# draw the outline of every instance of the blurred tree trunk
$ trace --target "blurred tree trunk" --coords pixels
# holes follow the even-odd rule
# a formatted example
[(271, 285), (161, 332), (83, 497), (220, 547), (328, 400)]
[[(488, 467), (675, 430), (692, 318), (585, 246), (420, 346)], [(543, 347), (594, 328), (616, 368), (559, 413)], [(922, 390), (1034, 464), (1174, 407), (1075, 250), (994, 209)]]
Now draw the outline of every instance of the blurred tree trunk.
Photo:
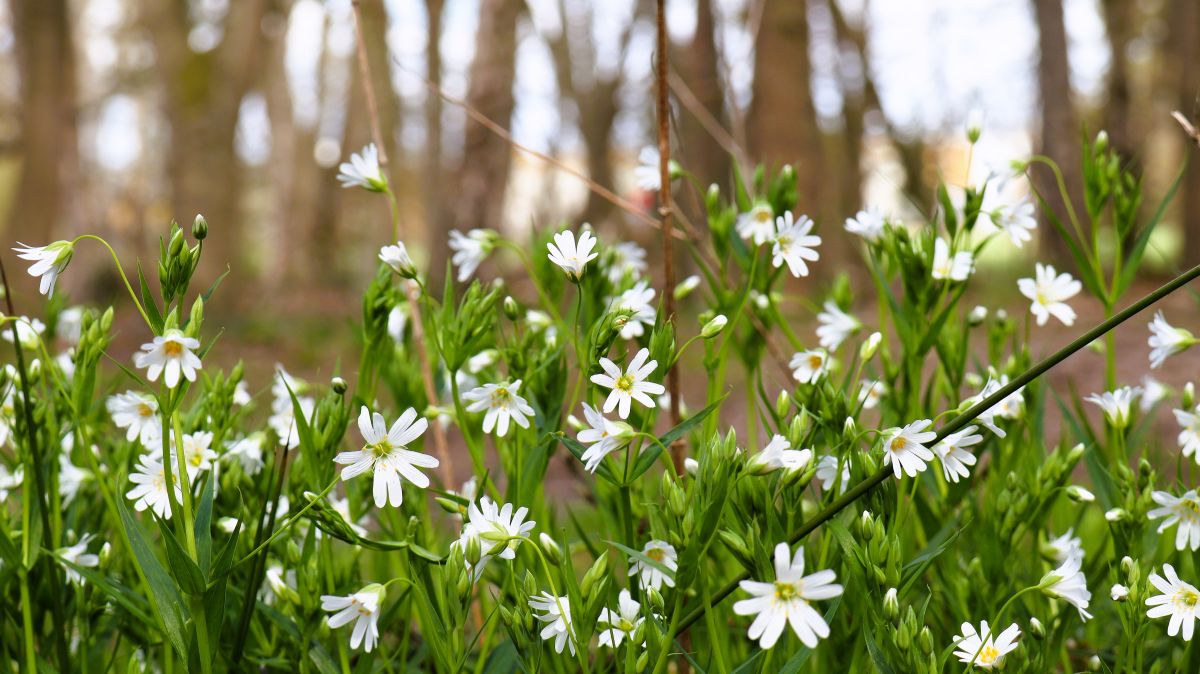
[[(506, 128), (510, 126), (515, 103), (513, 91), (515, 72), (518, 20), (525, 9), (522, 0), (482, 0), (476, 39), (476, 51), (470, 67), (467, 103), (494, 122)], [(468, 119), (464, 133), (464, 142), (455, 185), (457, 193), (453, 209), (455, 226), (460, 229), (496, 227), (503, 208), (510, 167), (511, 151), (509, 144), (478, 123)]]
[(449, 224), (446, 220), (442, 185), (445, 178), (442, 159), (443, 103), (439, 93), (442, 82), (442, 60), (440, 48), (445, 0), (425, 0), (427, 20), (426, 50), (427, 78), (432, 87), (426, 91), (425, 110), (425, 161), (423, 182), (425, 221), (426, 225), (425, 240), (429, 255), (429, 284), (436, 289), (441, 287), (449, 254), (447, 243)]
[[(1038, 82), (1042, 115), (1040, 152), (1055, 161), (1061, 169), (1072, 203), (1076, 205), (1076, 212), (1082, 214), (1082, 181), (1080, 163), (1080, 131), (1072, 99), (1067, 46), (1062, 0), (1032, 0), (1038, 30), (1039, 57)], [(1044, 167), (1037, 167), (1034, 174), (1036, 186), (1062, 222), (1067, 223), (1065, 206), (1052, 173)], [(1042, 240), (1051, 254), (1061, 260), (1069, 260), (1069, 251), (1059, 232), (1048, 223), (1043, 213), (1041, 225)]]
[(1142, 137), (1136, 130), (1135, 110), (1129, 68), (1128, 45), (1137, 35), (1137, 8), (1132, 0), (1104, 0), (1102, 5), (1111, 56), (1107, 85), (1107, 101), (1103, 108), (1103, 128), (1108, 132), (1112, 146), (1125, 162), (1133, 158), (1138, 144), (1136, 139)]
[[(724, 96), (720, 75), (712, 0), (696, 0), (696, 28), (692, 39), (681, 59), (681, 76), (703, 109), (714, 120), (722, 124), (725, 117)], [(680, 114), (680, 132), (684, 165), (706, 185), (716, 182), (727, 187), (730, 174), (731, 158), (707, 131), (694, 114)]]
[[(74, 42), (70, 27), (70, 13), (67, 0), (38, 0), (10, 2), (13, 13), (13, 33), (20, 80), (21, 128), (20, 144), (21, 164), (19, 187), (6, 223), (5, 234), (8, 241), (39, 245), (69, 236), (69, 209), (76, 199), (71, 189), (78, 170)], [(27, 275), (10, 273), (10, 281), (24, 283), (30, 280)], [(32, 289), (35, 283), (24, 286)]]
[(230, 3), (221, 42), (212, 50), (200, 54), (189, 49), (188, 37), (191, 30), (188, 3), (171, 0), (154, 0), (148, 2), (142, 19), (155, 47), (155, 65), (162, 87), (166, 117), (172, 131), (167, 164), (170, 184), (172, 216), (187, 230), (196, 214), (204, 213), (210, 227), (198, 285), (206, 286), (227, 264), (236, 270), (241, 267), (242, 237), (246, 227), (241, 215), (241, 173), (234, 142), (241, 102), (254, 80), (264, 43), (260, 25), (267, 8), (266, 0), (246, 0)]
[[(1181, 112), (1200, 127), (1200, 112), (1200, 4), (1195, 0), (1173, 0), (1169, 8), (1170, 42), (1168, 61), (1175, 70), (1175, 104)], [(1178, 191), (1181, 200), (1180, 213), (1184, 237), (1182, 266), (1190, 267), (1200, 263), (1200, 149), (1183, 138), (1184, 151), (1189, 153), (1187, 173)], [(1182, 137), (1180, 130), (1174, 127), (1172, 133)]]

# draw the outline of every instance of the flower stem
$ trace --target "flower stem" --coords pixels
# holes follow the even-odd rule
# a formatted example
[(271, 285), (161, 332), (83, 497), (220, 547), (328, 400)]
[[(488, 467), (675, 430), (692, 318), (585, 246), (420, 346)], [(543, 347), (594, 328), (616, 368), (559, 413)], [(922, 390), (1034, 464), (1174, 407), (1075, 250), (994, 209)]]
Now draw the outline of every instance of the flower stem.
[(121, 263), (117, 255), (111, 246), (106, 240), (99, 236), (91, 234), (85, 234), (78, 237), (72, 241), (73, 245), (81, 240), (87, 239), (96, 241), (102, 244), (109, 252), (112, 257), (117, 270), (130, 296), (139, 312), (147, 325), (153, 331), (154, 327), (147, 314), (138, 296), (134, 291), (131, 284), (124, 271)]

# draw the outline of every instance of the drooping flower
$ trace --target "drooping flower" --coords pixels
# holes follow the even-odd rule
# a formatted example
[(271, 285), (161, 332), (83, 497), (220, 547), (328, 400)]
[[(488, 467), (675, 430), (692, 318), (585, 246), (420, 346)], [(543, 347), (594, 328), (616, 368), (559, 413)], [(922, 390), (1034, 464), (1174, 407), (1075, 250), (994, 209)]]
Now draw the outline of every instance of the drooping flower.
[(177, 387), (181, 376), (191, 382), (196, 381), (196, 373), (201, 367), (201, 359), (192, 352), (200, 347), (200, 343), (197, 339), (185, 336), (183, 332), (177, 329), (168, 329), (163, 335), (154, 337), (152, 342), (143, 344), (139, 353), (135, 354), (135, 365), (139, 368), (147, 368), (147, 379), (152, 382), (157, 380), (160, 374), (164, 374), (164, 383), (170, 388)]
[(642, 554), (646, 557), (660, 564), (672, 573), (666, 574), (660, 569), (636, 557), (628, 557), (629, 570), (628, 575), (633, 576), (638, 576), (639, 583), (642, 588), (653, 588), (658, 591), (664, 584), (670, 587), (675, 587), (674, 573), (677, 569), (677, 554), (675, 549), (669, 542), (653, 539), (643, 545)]
[[(848, 460), (844, 461), (833, 455), (822, 455), (817, 462), (816, 479), (821, 481), (822, 490), (829, 491), (837, 481), (839, 484), (839, 494), (844, 493), (848, 486), (851, 478), (850, 464)], [(839, 464), (841, 467), (839, 480)]]
[(1158, 311), (1149, 325), (1151, 333), (1147, 343), (1151, 347), (1150, 360), (1151, 368), (1159, 368), (1169, 356), (1182, 352), (1197, 343), (1196, 338), (1188, 330), (1171, 326), (1165, 319), (1162, 312)]
[(1022, 294), (1032, 302), (1030, 310), (1034, 315), (1039, 326), (1045, 325), (1051, 315), (1059, 319), (1064, 325), (1072, 326), (1076, 317), (1076, 312), (1065, 302), (1080, 292), (1082, 284), (1067, 273), (1058, 274), (1053, 266), (1037, 263), (1035, 267), (1035, 278), (1023, 278), (1018, 280), (1018, 288)]
[(776, 219), (776, 232), (773, 240), (772, 263), (777, 269), (785, 263), (794, 277), (808, 276), (809, 271), (807, 263), (819, 260), (819, 254), (815, 248), (821, 244), (821, 237), (811, 234), (814, 224), (812, 220), (803, 214), (797, 222), (789, 210)]
[(535, 612), (534, 616), (540, 621), (546, 623), (540, 633), (541, 639), (548, 641), (553, 641), (553, 647), (557, 653), (561, 653), (565, 645), (573, 656), (575, 652), (575, 637), (572, 632), (572, 619), (570, 611), (569, 596), (555, 596), (544, 591), (538, 595), (529, 598), (528, 603), (531, 609)]
[(69, 565), (91, 568), (99, 566), (99, 556), (93, 553), (88, 553), (87, 549), (94, 536), (93, 534), (86, 534), (73, 545), (61, 548), (55, 551), (55, 555), (61, 560), (68, 563), (63, 565), (65, 574), (68, 581), (77, 585), (82, 585), (84, 580), (80, 573)]
[(972, 424), (963, 429), (947, 436), (933, 446), (933, 450), (942, 463), (943, 471), (946, 480), (956, 483), (962, 478), (969, 477), (970, 473), (968, 467), (975, 465), (977, 458), (965, 448), (979, 444), (984, 437), (976, 433), (977, 427)]
[(1051, 596), (1061, 598), (1076, 607), (1082, 619), (1087, 622), (1092, 616), (1087, 610), (1092, 595), (1086, 585), (1086, 579), (1081, 569), (1082, 557), (1068, 557), (1061, 565), (1044, 576), (1039, 586), (1042, 591)]
[(872, 243), (878, 241), (884, 232), (886, 219), (881, 212), (873, 208), (858, 211), (854, 218), (846, 218), (844, 225), (846, 231), (859, 236)]
[(161, 422), (158, 415), (158, 404), (155, 396), (130, 390), (109, 397), (106, 401), (106, 407), (115, 425), (126, 430), (126, 440), (131, 441), (138, 439), (145, 446), (152, 447), (161, 434)]
[(369, 584), (357, 592), (347, 596), (321, 595), (322, 610), (333, 613), (327, 620), (329, 627), (335, 629), (354, 621), (354, 625), (349, 642), (351, 649), (357, 649), (361, 645), (365, 652), (371, 652), (378, 641), (378, 623), (380, 608), (386, 596), (385, 586), (378, 584)]
[(577, 242), (573, 233), (569, 229), (553, 235), (553, 242), (547, 244), (548, 258), (565, 272), (571, 281), (578, 282), (582, 276), (588, 262), (598, 257), (598, 253), (593, 252), (597, 242), (596, 237), (588, 230), (583, 231)]
[[(641, 604), (633, 600), (627, 589), (622, 589), (618, 598), (618, 608), (614, 611), (606, 607), (602, 609), (597, 620), (598, 626), (606, 627), (599, 635), (599, 645), (617, 648), (627, 638), (632, 640), (637, 629), (645, 619), (640, 614)], [(644, 638), (642, 643), (632, 644), (636, 646), (644, 646)]]
[(461, 397), (471, 402), (465, 409), (470, 412), (486, 411), (483, 422), (483, 432), (490, 433), (495, 429), (497, 437), (504, 437), (508, 432), (510, 420), (522, 428), (529, 428), (529, 419), (534, 416), (534, 411), (525, 399), (517, 394), (523, 382), (519, 379), (512, 382), (501, 382), (497, 384), (485, 384), (466, 392)]
[(835, 598), (843, 593), (843, 587), (835, 583), (836, 575), (833, 570), (824, 570), (805, 576), (804, 547), (800, 547), (793, 556), (789, 555), (788, 543), (779, 543), (774, 552), (775, 581), (771, 582), (740, 581), (740, 588), (754, 596), (734, 603), (734, 612), (739, 615), (756, 615), (747, 635), (754, 640), (758, 640), (762, 648), (769, 649), (777, 642), (786, 625), (790, 625), (805, 647), (816, 648), (819, 639), (829, 637), (829, 628), (823, 617), (813, 607), (810, 602)]
[(820, 346), (830, 351), (834, 351), (849, 337), (862, 328), (862, 323), (855, 317), (841, 310), (833, 300), (826, 300), (824, 304), (824, 310), (817, 315), (819, 326), (816, 331)]
[(18, 242), (19, 247), (12, 248), (20, 258), (34, 263), (28, 269), (29, 276), (40, 277), (39, 292), (52, 298), (58, 276), (65, 270), (73, 255), (74, 246), (70, 241), (60, 240), (42, 247), (34, 247)]
[(344, 162), (340, 164), (337, 178), (344, 188), (359, 187), (374, 192), (383, 192), (388, 189), (387, 180), (379, 162), (378, 148), (372, 143), (364, 147), (361, 153), (352, 153), (349, 162)]
[(938, 435), (934, 432), (925, 430), (932, 425), (932, 420), (922, 419), (911, 423), (901, 428), (891, 428), (883, 432), (884, 465), (892, 465), (896, 479), (901, 478), (903, 474), (913, 477), (926, 469), (926, 463), (934, 459), (934, 454), (926, 445), (934, 440)]
[(358, 418), (358, 426), (365, 443), (361, 450), (337, 453), (334, 462), (347, 466), (341, 470), (341, 479), (345, 481), (368, 472), (373, 472), (373, 495), (376, 506), (382, 508), (388, 504), (398, 508), (403, 502), (403, 479), (422, 489), (430, 486), (429, 478), (417, 468), (435, 468), (440, 464), (437, 458), (408, 449), (408, 445), (425, 433), (428, 423), (426, 419), (419, 418), (415, 409), (409, 407), (388, 429), (384, 417), (378, 412), (373, 414), (363, 405)]
[(958, 282), (965, 281), (972, 274), (974, 267), (974, 261), (973, 254), (968, 251), (961, 251), (951, 255), (949, 244), (940, 236), (935, 239), (934, 255), (931, 273), (934, 280), (950, 280)]
[(823, 349), (811, 349), (794, 354), (789, 364), (795, 380), (802, 384), (815, 384), (827, 373), (828, 353)]
[(386, 245), (381, 248), (378, 256), (380, 260), (386, 264), (402, 277), (408, 278), (412, 278), (416, 276), (416, 267), (408, 253), (405, 245), (402, 241), (392, 245)]
[(1180, 409), (1172, 410), (1181, 429), (1177, 439), (1184, 457), (1194, 456), (1195, 460), (1200, 464), (1200, 406), (1189, 412)]
[(622, 338), (627, 340), (641, 337), (645, 332), (645, 326), (653, 326), (656, 318), (656, 311), (652, 304), (655, 292), (646, 280), (638, 282), (634, 287), (624, 291), (613, 300), (611, 307), (615, 310), (624, 310), (632, 313), (621, 327), (619, 333)]
[(735, 227), (737, 233), (743, 240), (752, 241), (755, 246), (759, 246), (771, 240), (775, 233), (775, 217), (770, 205), (764, 202), (758, 202), (747, 212), (739, 214), (736, 220)]
[[(140, 512), (150, 508), (160, 519), (171, 519), (171, 513), (165, 472), (160, 454), (144, 453), (139, 456), (138, 464), (128, 478), (135, 486), (125, 495), (129, 500), (134, 501), (134, 509)], [(176, 502), (182, 501), (182, 490), (180, 486), (179, 476), (172, 473), (172, 484)]]
[(1161, 533), (1172, 526), (1176, 526), (1175, 548), (1182, 551), (1188, 546), (1193, 551), (1200, 550), (1200, 497), (1195, 489), (1191, 489), (1178, 497), (1164, 491), (1153, 491), (1151, 497), (1160, 507), (1150, 510), (1146, 515), (1151, 519), (1165, 518), (1157, 531)]
[(751, 470), (756, 473), (767, 473), (782, 469), (789, 472), (806, 468), (811, 463), (813, 454), (810, 449), (792, 449), (788, 441), (784, 436), (776, 434), (764, 449), (750, 460)]
[(590, 379), (594, 384), (611, 389), (602, 409), (606, 414), (616, 408), (621, 419), (628, 419), (632, 401), (636, 400), (645, 407), (652, 408), (656, 406), (652, 397), (665, 393), (665, 386), (647, 380), (657, 367), (657, 360), (647, 361), (649, 357), (649, 349), (641, 348), (624, 371), (607, 358), (602, 357), (599, 363), (604, 372), (592, 375)]
[(606, 455), (623, 447), (629, 443), (632, 430), (627, 424), (611, 421), (598, 411), (585, 402), (583, 405), (585, 418), (590, 427), (579, 432), (577, 438), (579, 442), (588, 446), (580, 458), (584, 461), (586, 471), (594, 473)]
[(1020, 631), (1016, 624), (1012, 624), (1002, 632), (993, 638), (987, 621), (982, 621), (978, 631), (969, 623), (962, 623), (962, 635), (955, 637), (953, 643), (956, 649), (954, 654), (962, 663), (972, 663), (976, 667), (989, 670), (1000, 666), (1005, 655), (1016, 649)]
[(1026, 199), (1014, 206), (1008, 206), (997, 209), (991, 213), (991, 221), (1008, 235), (1014, 246), (1020, 248), (1024, 243), (1032, 240), (1034, 230), (1038, 227), (1033, 203)]
[(1081, 538), (1074, 535), (1073, 528), (1069, 528), (1065, 533), (1048, 541), (1044, 549), (1048, 551), (1055, 562), (1060, 564), (1071, 558), (1076, 557), (1082, 559), (1084, 555)]
[(471, 229), (464, 235), (456, 230), (452, 230), (449, 235), (449, 247), (454, 251), (452, 262), (458, 271), (457, 279), (460, 283), (465, 282), (474, 274), (478, 267), (490, 254), (495, 247), (499, 237), (494, 231), (487, 229)]
[(1190, 641), (1194, 633), (1197, 607), (1200, 602), (1200, 591), (1195, 586), (1180, 579), (1172, 565), (1163, 564), (1164, 577), (1152, 572), (1149, 576), (1149, 582), (1161, 593), (1147, 598), (1146, 605), (1151, 607), (1147, 612), (1148, 617), (1154, 619), (1169, 616), (1168, 636), (1176, 636), (1181, 630), (1184, 641)]
[(1128, 426), (1133, 402), (1141, 393), (1141, 387), (1122, 386), (1114, 391), (1089, 395), (1086, 400), (1095, 404), (1103, 410), (1106, 419), (1113, 428), (1123, 429)]

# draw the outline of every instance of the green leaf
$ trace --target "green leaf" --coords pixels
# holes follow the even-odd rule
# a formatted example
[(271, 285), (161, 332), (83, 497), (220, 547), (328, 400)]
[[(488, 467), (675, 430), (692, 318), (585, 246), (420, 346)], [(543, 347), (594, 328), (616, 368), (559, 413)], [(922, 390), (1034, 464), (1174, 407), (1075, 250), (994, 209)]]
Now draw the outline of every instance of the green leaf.
[(144, 598), (122, 584), (111, 581), (108, 576), (92, 568), (80, 566), (72, 562), (59, 558), (59, 562), (77, 573), (88, 583), (104, 592), (117, 604), (125, 609), (136, 618), (152, 629), (157, 629), (158, 624), (151, 612), (151, 608)]
[(162, 537), (167, 549), (167, 557), (170, 564), (171, 572), (184, 592), (193, 596), (203, 596), (206, 589), (206, 580), (202, 571), (188, 555), (171, 531), (165, 520), (157, 519)]
[(133, 517), (122, 499), (117, 499), (117, 506), (122, 524), (130, 541), (137, 565), (142, 571), (150, 588), (156, 612), (166, 636), (180, 657), (186, 660), (188, 651), (183, 629), (185, 622), (182, 598), (175, 584), (147, 543), (140, 525)]
[[(557, 436), (559, 440), (578, 460), (583, 461), (582, 457), (587, 448), (574, 439), (560, 432)], [(602, 461), (595, 472), (596, 475), (615, 485), (619, 484), (608, 463)]]
[(910, 586), (920, 578), (928, 567), (941, 555), (949, 549), (951, 545), (966, 527), (955, 528), (958, 522), (953, 521), (948, 523), (936, 534), (923, 551), (903, 566), (902, 571), (902, 578), (898, 590), (900, 595), (904, 595)]
[(213, 583), (205, 592), (203, 601), (204, 609), (204, 619), (207, 625), (208, 642), (209, 650), (208, 657), (210, 662), (214, 661), (220, 642), (221, 627), (225, 616), (226, 592), (229, 577), (225, 576)]
[(156, 301), (152, 294), (139, 260), (137, 264), (137, 270), (139, 282), (141, 301), (155, 332), (161, 334), (164, 327), (164, 320)]
[(214, 581), (219, 580), (227, 575), (232, 565), (233, 559), (233, 554), (236, 548), (241, 532), (242, 522), (238, 519), (233, 531), (223, 547), (216, 560), (208, 572), (210, 578)]
[(618, 542), (610, 540), (606, 540), (605, 542), (617, 548), (621, 551), (636, 559), (642, 564), (650, 566), (662, 573), (673, 581), (675, 580), (675, 572), (665, 566), (662, 562), (654, 560), (647, 556), (642, 552), (628, 547)]
[(881, 674), (894, 674), (895, 671), (878, 647), (872, 630), (869, 625), (864, 625), (864, 636), (868, 651), (871, 657)]
[(1127, 254), (1120, 276), (1117, 280), (1114, 295), (1119, 296), (1128, 289), (1140, 268), (1140, 262), (1153, 232), (1163, 216), (1188, 168), (1185, 161), (1170, 187), (1159, 204), (1154, 214), (1140, 232), (1133, 246)]
[(1107, 294), (1103, 288), (1092, 261), (1075, 237), (1065, 226), (1050, 205), (1037, 189), (1033, 187), (1033, 191), (1039, 203), (1040, 210), (1059, 233), (1063, 240), (1067, 245), (1076, 263), (1076, 270), (1082, 282), (1094, 296), (1102, 298)]
[(663, 447), (667, 447), (697, 426), (706, 418), (718, 409), (728, 394), (726, 394), (696, 414), (685, 420), (659, 437), (659, 442), (648, 447), (638, 456), (629, 477), (630, 484), (650, 469), (663, 451)]
[(1109, 510), (1120, 502), (1119, 491), (1103, 463), (1104, 459), (1093, 444), (1084, 451), (1084, 463), (1093, 483), (1098, 498), (1104, 510)]
[(195, 518), (194, 530), (200, 569), (204, 572), (208, 572), (211, 561), (212, 528), (211, 523), (212, 519), (214, 492), (214, 476), (210, 474), (206, 480), (202, 492)]

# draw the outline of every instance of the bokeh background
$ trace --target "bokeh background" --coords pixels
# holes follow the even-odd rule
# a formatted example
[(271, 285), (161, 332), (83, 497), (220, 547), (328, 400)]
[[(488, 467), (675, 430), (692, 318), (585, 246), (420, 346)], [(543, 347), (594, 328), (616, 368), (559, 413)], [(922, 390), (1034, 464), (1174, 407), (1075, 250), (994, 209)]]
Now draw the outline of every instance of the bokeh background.
[[(584, 183), (506, 141), (467, 115), (466, 105), (509, 131), (517, 144), (555, 158), (642, 208), (652, 209), (657, 195), (640, 190), (632, 176), (640, 149), (653, 143), (653, 3), (640, 0), (55, 0), (0, 0), (0, 213), (6, 249), (17, 241), (38, 244), (91, 231), (107, 236), (127, 260), (151, 260), (172, 217), (186, 226), (198, 212), (210, 222), (203, 279), (231, 270), (209, 312), (220, 319), (231, 357), (331, 371), (329, 340), (349, 340), (376, 249), (391, 236), (387, 201), (336, 183), (337, 164), (372, 139), (355, 32), (360, 29), (407, 241), (437, 280), (445, 268), (447, 231), (488, 226), (518, 237), (529, 228), (590, 221), (605, 235), (641, 241), (656, 257), (655, 232), (586, 189)], [(1062, 163), (1068, 184), (1077, 189), (1080, 139), (1100, 129), (1145, 178), (1150, 204), (1164, 191), (1189, 154), (1188, 140), (1168, 113), (1200, 114), (1200, 0), (668, 0), (674, 153), (699, 185), (730, 185), (731, 165), (791, 163), (797, 169), (802, 207), (828, 234), (865, 204), (917, 223), (928, 216), (937, 180), (958, 184), (1008, 170), (1009, 161), (1040, 151)], [(1149, 275), (1200, 262), (1200, 167), (1195, 161), (1151, 246)], [(121, 288), (109, 261), (95, 249), (78, 255), (61, 286), (72, 301), (113, 302)], [(980, 262), (998, 274), (1027, 275), (1034, 258), (1066, 261), (1047, 226), (1036, 243)], [(814, 284), (825, 283), (854, 259), (845, 237), (827, 236)], [(698, 218), (696, 190), (683, 184), (675, 195), (686, 217)], [(979, 147), (969, 154), (963, 129), (972, 120), (985, 128)], [(41, 305), (23, 284), (17, 310), (33, 314)], [(1019, 199), (1026, 188), (1014, 182), (997, 199)], [(143, 337), (135, 324), (128, 324), (129, 340)], [(484, 267), (485, 276), (516, 271)]]

